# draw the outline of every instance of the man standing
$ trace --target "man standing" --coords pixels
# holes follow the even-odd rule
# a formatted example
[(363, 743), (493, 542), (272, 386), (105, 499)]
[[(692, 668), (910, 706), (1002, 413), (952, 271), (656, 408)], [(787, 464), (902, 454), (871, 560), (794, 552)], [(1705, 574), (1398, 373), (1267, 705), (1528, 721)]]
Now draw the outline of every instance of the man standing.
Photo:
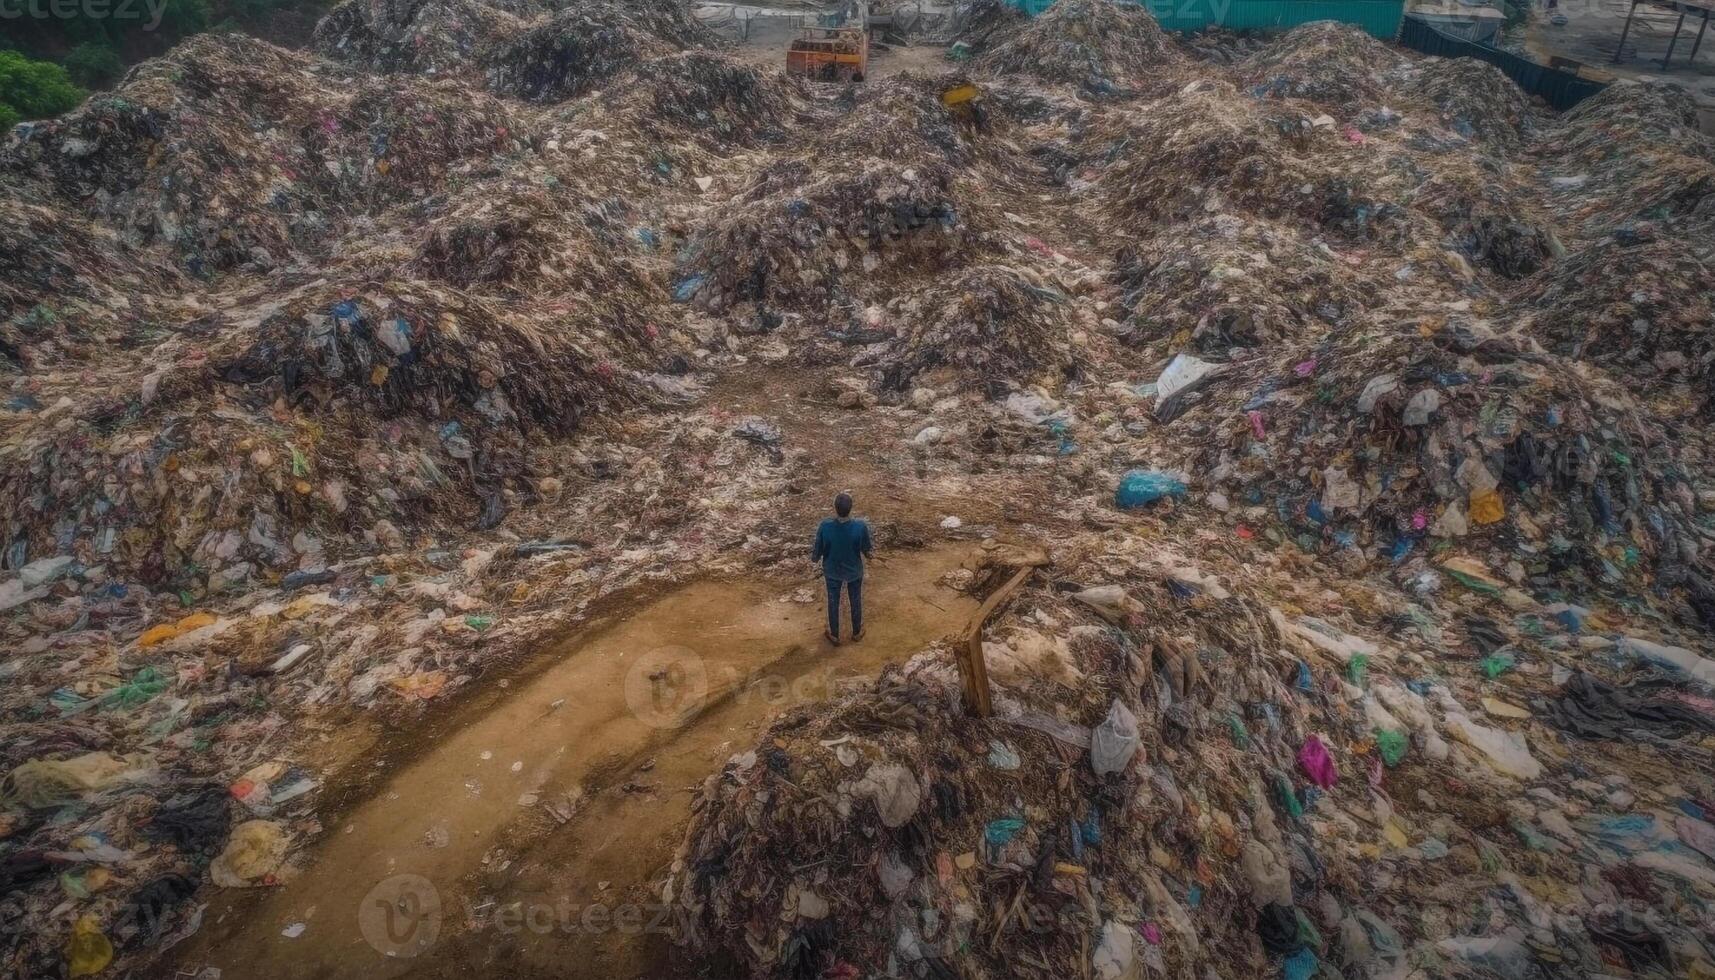
[(851, 518), (853, 499), (849, 493), (840, 492), (834, 500), (836, 517), (824, 519), (819, 526), (813, 547), (812, 560), (821, 562), (826, 580), (828, 600), (828, 626), (825, 636), (832, 645), (839, 645), (841, 587), (845, 588), (850, 598), (853, 641), (861, 641), (864, 636), (861, 599), (864, 559), (871, 555), (872, 545), (869, 529), (865, 520)]

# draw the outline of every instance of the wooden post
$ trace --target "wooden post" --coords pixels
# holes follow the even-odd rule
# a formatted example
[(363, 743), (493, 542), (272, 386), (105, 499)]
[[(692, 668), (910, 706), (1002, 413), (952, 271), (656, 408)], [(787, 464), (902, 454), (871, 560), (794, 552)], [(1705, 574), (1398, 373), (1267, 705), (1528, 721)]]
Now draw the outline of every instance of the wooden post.
[(972, 618), (963, 642), (955, 651), (956, 658), (963, 688), (963, 701), (966, 712), (980, 718), (991, 717), (992, 703), (983, 649), (983, 630), (987, 622), (1000, 608), (1046, 560), (1036, 563), (1028, 564), (1018, 569), (1007, 582), (989, 596)]

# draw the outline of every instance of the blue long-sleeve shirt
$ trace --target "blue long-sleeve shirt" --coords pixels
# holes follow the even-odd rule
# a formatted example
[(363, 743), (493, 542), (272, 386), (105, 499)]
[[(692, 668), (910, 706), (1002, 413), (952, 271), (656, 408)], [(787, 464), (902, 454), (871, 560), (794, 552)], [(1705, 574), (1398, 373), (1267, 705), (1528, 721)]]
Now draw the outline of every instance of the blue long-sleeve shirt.
[(819, 526), (813, 547), (812, 560), (821, 560), (826, 578), (842, 582), (862, 581), (864, 575), (863, 558), (871, 554), (872, 544), (868, 525), (864, 520), (855, 518), (826, 518)]

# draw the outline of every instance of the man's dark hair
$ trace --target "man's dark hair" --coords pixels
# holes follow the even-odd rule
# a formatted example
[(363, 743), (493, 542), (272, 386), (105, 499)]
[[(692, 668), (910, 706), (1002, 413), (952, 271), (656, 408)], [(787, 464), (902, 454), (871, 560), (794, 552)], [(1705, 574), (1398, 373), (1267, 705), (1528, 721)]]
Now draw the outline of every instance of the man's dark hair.
[(841, 492), (835, 498), (834, 505), (837, 515), (842, 518), (850, 516), (853, 505), (853, 498), (849, 493)]

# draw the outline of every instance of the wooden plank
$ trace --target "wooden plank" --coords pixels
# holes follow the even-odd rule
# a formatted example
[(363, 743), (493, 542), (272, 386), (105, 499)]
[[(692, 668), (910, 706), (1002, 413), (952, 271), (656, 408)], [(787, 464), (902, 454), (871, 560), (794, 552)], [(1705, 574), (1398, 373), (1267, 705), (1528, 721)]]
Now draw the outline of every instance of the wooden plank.
[(986, 718), (992, 715), (992, 703), (983, 650), (983, 630), (988, 620), (1025, 582), (1036, 571), (1037, 565), (1028, 565), (1021, 568), (1003, 585), (989, 596), (972, 618), (963, 643), (955, 652), (963, 689), (963, 700), (966, 711), (977, 717)]

